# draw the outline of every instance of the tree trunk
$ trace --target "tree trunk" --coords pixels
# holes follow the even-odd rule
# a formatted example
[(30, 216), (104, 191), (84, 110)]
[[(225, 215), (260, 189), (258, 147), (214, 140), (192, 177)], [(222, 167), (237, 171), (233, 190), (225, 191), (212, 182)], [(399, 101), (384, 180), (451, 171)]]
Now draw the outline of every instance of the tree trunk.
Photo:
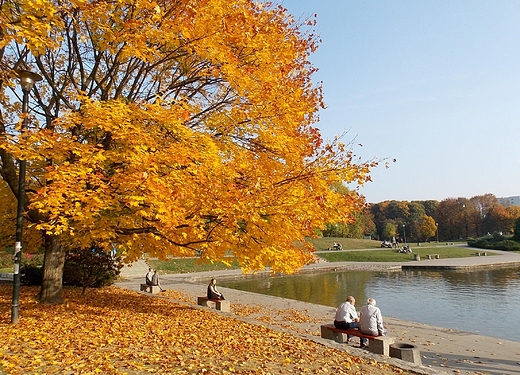
[(44, 237), (45, 255), (43, 269), (43, 274), (42, 287), (39, 296), (40, 303), (47, 304), (56, 304), (63, 303), (62, 291), (63, 271), (65, 259), (65, 250), (58, 241), (58, 237), (54, 235), (49, 235), (45, 234)]

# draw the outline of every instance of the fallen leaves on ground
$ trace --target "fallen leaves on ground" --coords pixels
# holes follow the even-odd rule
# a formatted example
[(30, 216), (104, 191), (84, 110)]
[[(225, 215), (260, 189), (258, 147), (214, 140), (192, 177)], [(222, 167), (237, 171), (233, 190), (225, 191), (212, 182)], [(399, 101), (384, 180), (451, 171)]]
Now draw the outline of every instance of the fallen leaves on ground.
[(271, 306), (268, 307), (252, 306), (240, 304), (232, 304), (231, 308), (234, 315), (245, 317), (252, 317), (257, 320), (267, 324), (276, 326), (303, 334), (310, 334), (316, 336), (320, 336), (320, 332), (316, 330), (312, 330), (310, 325), (304, 323), (322, 323), (322, 319), (317, 319), (312, 317), (304, 311), (299, 311), (292, 309), (281, 310), (274, 308)]
[[(169, 298), (154, 298), (135, 292), (114, 287), (92, 290), (81, 296), (81, 289), (69, 288), (64, 289), (65, 305), (40, 305), (33, 297), (38, 293), (38, 288), (22, 287), (20, 298), (20, 317), (17, 325), (10, 324), (12, 286), (3, 284), (0, 288), (0, 328), (2, 332), (2, 340), (0, 344), (0, 370), (8, 374), (147, 374), (304, 374), (369, 374), (378, 375), (404, 372), (385, 363), (352, 356), (345, 352), (329, 348), (322, 345), (262, 326), (251, 324), (207, 310), (178, 304)], [(287, 315), (297, 320), (303, 319), (298, 311), (289, 311)], [(173, 297), (175, 292), (171, 291), (169, 297)], [(185, 297), (178, 293), (180, 300)]]

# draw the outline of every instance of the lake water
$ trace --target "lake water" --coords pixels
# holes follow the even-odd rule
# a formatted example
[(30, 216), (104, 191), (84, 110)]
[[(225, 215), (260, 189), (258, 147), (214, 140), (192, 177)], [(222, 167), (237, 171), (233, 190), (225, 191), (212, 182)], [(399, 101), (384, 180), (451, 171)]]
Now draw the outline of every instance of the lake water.
[(474, 271), (365, 271), (347, 271), (279, 277), (267, 277), (229, 281), (221, 280), (218, 285), (235, 289), (275, 296), (335, 307), (345, 300), (347, 295), (353, 295), (356, 299), (358, 311), (369, 296), (377, 300), (377, 306), (381, 308), (383, 315), (426, 324), (471, 332), (487, 336), (498, 337), (520, 342), (520, 268), (506, 268)]

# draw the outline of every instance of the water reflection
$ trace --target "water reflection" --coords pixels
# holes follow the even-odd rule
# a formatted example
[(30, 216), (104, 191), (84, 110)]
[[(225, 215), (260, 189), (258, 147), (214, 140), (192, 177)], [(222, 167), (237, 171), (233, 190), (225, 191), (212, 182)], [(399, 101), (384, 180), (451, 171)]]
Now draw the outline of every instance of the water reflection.
[(308, 274), (293, 276), (226, 281), (219, 281), (220, 285), (236, 289), (335, 307), (345, 300), (347, 295), (353, 294), (360, 304), (369, 297), (375, 298), (384, 315), (444, 327), (452, 328), (495, 337), (501, 337), (520, 342), (520, 331), (516, 329), (520, 315), (520, 268), (507, 268), (476, 271), (415, 271), (409, 270), (400, 272), (372, 271), (347, 271), (343, 272)]

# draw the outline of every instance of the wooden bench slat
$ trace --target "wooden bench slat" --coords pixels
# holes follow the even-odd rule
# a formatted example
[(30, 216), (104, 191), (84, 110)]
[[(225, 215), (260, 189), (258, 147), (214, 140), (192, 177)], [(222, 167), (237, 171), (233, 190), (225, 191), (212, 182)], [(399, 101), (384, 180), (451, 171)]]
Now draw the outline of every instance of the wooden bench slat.
[(375, 336), (364, 333), (357, 329), (351, 329), (347, 330), (341, 329), (336, 328), (333, 324), (324, 324), (320, 326), (321, 333), (321, 337), (327, 339), (331, 339), (337, 342), (342, 343), (346, 341), (348, 335), (357, 337), (366, 338), (370, 340), (368, 350), (374, 353), (389, 356), (389, 345), (394, 342), (394, 338), (386, 336)]
[(370, 339), (373, 339), (377, 337), (377, 336), (366, 334), (361, 331), (357, 329), (349, 329), (347, 330), (343, 329), (339, 329), (334, 326), (332, 327), (327, 327), (331, 330), (335, 332), (343, 333), (348, 335), (353, 336)]

